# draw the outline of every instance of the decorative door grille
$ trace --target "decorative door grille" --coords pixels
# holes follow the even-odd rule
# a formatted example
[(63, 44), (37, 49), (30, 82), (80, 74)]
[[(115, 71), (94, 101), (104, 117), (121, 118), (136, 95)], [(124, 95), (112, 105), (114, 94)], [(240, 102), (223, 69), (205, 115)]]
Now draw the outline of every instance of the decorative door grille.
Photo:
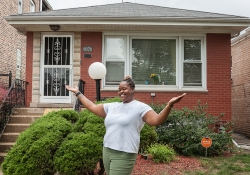
[(46, 100), (46, 97), (54, 97), (58, 99), (60, 99), (60, 97), (69, 97), (69, 92), (66, 90), (65, 85), (70, 83), (70, 74), (71, 66), (70, 62), (71, 56), (71, 37), (45, 37), (44, 40), (44, 52), (43, 73), (43, 96)]

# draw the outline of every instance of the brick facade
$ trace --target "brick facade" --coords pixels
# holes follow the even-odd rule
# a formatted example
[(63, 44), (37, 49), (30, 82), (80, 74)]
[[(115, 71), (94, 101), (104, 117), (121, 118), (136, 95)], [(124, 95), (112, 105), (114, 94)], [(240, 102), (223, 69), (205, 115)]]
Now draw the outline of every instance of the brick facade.
[[(225, 116), (223, 120), (231, 120), (232, 113), (231, 108), (231, 73), (231, 51), (230, 34), (207, 34), (206, 40), (207, 50), (207, 86), (208, 92), (200, 93), (192, 92), (188, 92), (184, 99), (174, 107), (177, 108), (188, 107), (191, 109), (197, 105), (198, 99), (203, 104), (208, 103), (208, 108), (207, 113), (216, 116), (223, 112)], [(82, 36), (81, 41), (82, 47), (87, 45), (91, 45), (93, 47), (92, 58), (83, 58), (83, 52), (80, 59), (82, 60), (81, 67), (81, 79), (86, 82), (85, 87), (85, 94), (89, 99), (94, 101), (96, 97), (95, 81), (91, 79), (88, 75), (88, 68), (90, 64), (97, 61), (102, 62), (102, 32), (82, 32)], [(182, 94), (175, 92), (155, 92), (156, 95), (153, 102), (158, 102), (162, 103), (167, 102), (173, 97)], [(146, 103), (152, 102), (151, 93), (154, 90), (146, 92), (135, 92), (135, 98)], [(117, 91), (105, 91), (101, 90), (101, 96), (104, 97), (113, 96), (117, 96)]]
[[(232, 108), (231, 95), (231, 38), (230, 34), (207, 34), (206, 39), (207, 65), (207, 92), (188, 92), (184, 99), (180, 103), (176, 104), (175, 108), (189, 107), (191, 109), (197, 105), (198, 99), (203, 104), (207, 103), (208, 105), (207, 113), (217, 117), (220, 113), (225, 113), (223, 120), (231, 121), (232, 117), (232, 113), (231, 106)], [(74, 38), (77, 42), (80, 41), (81, 46), (76, 45), (74, 49), (74, 70), (80, 63), (80, 78), (85, 81), (84, 94), (92, 101), (96, 101), (96, 86), (95, 81), (90, 78), (88, 74), (88, 67), (95, 61), (102, 62), (102, 32), (82, 32), (80, 35)], [(156, 95), (153, 101), (162, 103), (167, 102), (174, 96), (181, 94), (180, 92), (155, 92), (152, 90), (145, 92), (136, 92), (135, 98), (146, 103), (151, 103), (152, 99), (150, 95), (153, 91)], [(84, 52), (82, 50), (83, 46), (93, 46), (92, 58), (84, 58), (83, 56)], [(117, 96), (117, 91), (109, 91), (101, 90), (101, 97), (110, 97)], [(32, 90), (28, 90), (28, 106), (35, 94), (39, 94), (39, 88), (36, 93), (33, 88), (33, 95)], [(27, 48), (33, 42), (32, 32), (27, 34), (28, 40)], [(30, 62), (32, 59), (32, 49), (28, 49), (27, 56)], [(78, 75), (78, 70), (74, 74), (74, 86)], [(29, 70), (35, 67), (30, 64), (27, 68), (27, 74)], [(33, 74), (29, 73), (30, 76), (25, 76), (31, 79)], [(34, 102), (39, 103), (39, 101), (33, 100)], [(30, 83), (29, 87), (34, 86)], [(37, 44), (40, 42), (35, 40)], [(30, 82), (35, 82), (33, 81), (29, 80)]]
[(27, 54), (26, 60), (27, 64), (26, 65), (26, 75), (25, 80), (28, 82), (27, 87), (27, 91), (25, 99), (26, 99), (26, 106), (30, 106), (29, 105), (32, 100), (32, 88), (33, 68), (33, 32), (28, 32), (27, 35), (27, 40), (26, 51), (27, 49), (26, 56)]
[[(21, 79), (25, 81), (25, 76), (26, 54), (26, 36), (17, 31), (17, 30), (8, 24), (4, 17), (13, 14), (17, 14), (18, 12), (18, 0), (1, 0), (0, 7), (0, 74), (5, 74), (10, 72), (11, 70), (13, 79), (16, 77), (16, 65), (17, 53), (17, 49), (21, 50), (22, 57), (21, 72)], [(22, 0), (22, 13), (29, 13), (30, 11), (30, 0)], [(39, 11), (40, 7), (40, 0), (33, 0), (33, 1), (35, 5), (35, 11)], [(2, 77), (0, 77), (0, 79), (2, 83), (6, 82), (6, 80), (3, 81)]]
[(250, 51), (249, 53), (250, 47), (250, 31), (249, 29), (246, 33), (240, 36), (232, 41), (232, 108), (233, 112), (232, 116), (232, 120), (234, 123), (234, 131), (238, 133), (242, 134), (250, 138), (250, 82)]
[[(26, 35), (21, 33), (11, 26), (8, 23), (3, 17), (7, 16), (19, 13), (18, 12), (18, 6), (19, 0), (1, 0), (0, 7), (0, 74), (8, 74), (11, 70), (12, 76), (12, 82), (16, 79), (17, 61), (17, 54), (19, 49), (21, 52), (20, 76), (21, 80), (27, 81), (26, 76), (33, 76), (29, 74), (29, 67), (26, 71), (26, 63), (32, 65), (32, 63), (26, 62)], [(9, 77), (5, 76), (0, 76), (0, 99), (4, 97), (9, 88)], [(34, 11), (36, 12), (40, 11), (41, 1), (42, 3), (42, 9), (43, 11), (52, 9), (46, 0), (46, 2), (42, 0), (32, 0), (32, 1), (35, 6)], [(22, 13), (29, 13), (31, 9), (31, 0), (26, 0), (22, 0)], [(28, 49), (33, 47), (33, 42), (31, 46), (27, 45)], [(31, 94), (28, 98), (30, 101)], [(31, 82), (28, 86), (32, 86)], [(28, 104), (26, 99), (26, 105)], [(31, 58), (28, 58), (28, 62), (29, 60)], [(32, 50), (30, 51), (33, 54)]]

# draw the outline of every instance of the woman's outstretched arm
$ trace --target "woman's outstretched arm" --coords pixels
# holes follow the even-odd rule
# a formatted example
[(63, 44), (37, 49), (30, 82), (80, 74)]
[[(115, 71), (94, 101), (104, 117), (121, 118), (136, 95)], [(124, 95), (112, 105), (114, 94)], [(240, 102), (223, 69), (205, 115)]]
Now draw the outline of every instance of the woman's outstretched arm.
[(158, 115), (155, 111), (151, 110), (146, 113), (143, 117), (144, 122), (151, 126), (157, 126), (163, 123), (167, 118), (171, 110), (171, 109), (175, 103), (177, 103), (187, 94), (185, 93), (179, 96), (175, 97), (174, 97), (170, 100), (165, 108), (164, 108)]
[(106, 114), (104, 110), (103, 104), (95, 104), (92, 102), (81, 93), (80, 92), (77, 86), (73, 87), (71, 87), (67, 85), (66, 86), (67, 89), (75, 94), (77, 94), (78, 99), (79, 99), (84, 106), (85, 107), (90, 111), (99, 116), (103, 118), (107, 117), (106, 116)]

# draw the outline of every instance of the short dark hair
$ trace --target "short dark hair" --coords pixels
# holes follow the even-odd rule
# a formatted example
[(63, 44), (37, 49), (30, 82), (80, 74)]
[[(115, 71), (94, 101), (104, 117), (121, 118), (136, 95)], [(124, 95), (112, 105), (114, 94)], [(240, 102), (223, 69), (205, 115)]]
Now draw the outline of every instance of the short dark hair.
[(123, 81), (127, 82), (132, 89), (136, 88), (135, 87), (135, 84), (133, 80), (130, 76), (126, 76), (122, 81)]

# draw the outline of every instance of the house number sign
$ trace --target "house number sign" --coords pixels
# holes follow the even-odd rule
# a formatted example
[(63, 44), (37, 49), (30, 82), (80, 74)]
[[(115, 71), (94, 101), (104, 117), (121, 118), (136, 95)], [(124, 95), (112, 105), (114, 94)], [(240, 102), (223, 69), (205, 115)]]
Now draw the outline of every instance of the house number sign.
[(91, 46), (84, 46), (83, 48), (83, 52), (92, 52), (93, 50)]

